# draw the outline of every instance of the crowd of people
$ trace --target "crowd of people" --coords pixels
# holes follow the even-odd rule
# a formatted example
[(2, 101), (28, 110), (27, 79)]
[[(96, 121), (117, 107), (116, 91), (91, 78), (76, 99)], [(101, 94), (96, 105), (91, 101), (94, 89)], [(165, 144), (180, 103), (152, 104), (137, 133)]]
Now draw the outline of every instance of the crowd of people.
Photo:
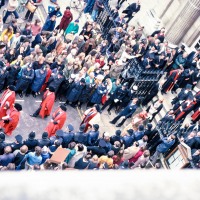
[[(112, 28), (107, 35), (103, 35), (98, 23), (98, 17), (104, 6), (101, 0), (90, 1), (85, 4), (84, 12), (88, 19), (81, 30), (79, 30), (79, 19), (74, 19), (69, 6), (62, 14), (59, 5), (50, 6), (48, 15), (43, 26), (38, 18), (32, 24), (33, 15), (27, 14), (24, 19), (29, 21), (22, 30), (15, 19), (10, 24), (2, 29), (0, 49), (0, 89), (3, 93), (0, 100), (0, 125), (2, 129), (0, 135), (0, 162), (1, 170), (9, 170), (32, 169), (36, 170), (51, 169), (132, 169), (145, 168), (150, 160), (154, 168), (159, 169), (161, 166), (157, 159), (160, 153), (166, 153), (178, 141), (177, 137), (185, 141), (194, 151), (195, 166), (199, 167), (200, 152), (199, 133), (199, 112), (200, 92), (194, 93), (193, 89), (200, 80), (200, 69), (199, 64), (200, 50), (187, 54), (183, 46), (171, 49), (165, 39), (165, 27), (146, 37), (143, 36), (144, 27), (135, 27), (129, 23), (140, 8), (140, 2), (132, 3), (120, 14), (119, 9), (123, 1), (118, 1), (118, 6), (112, 10), (104, 25), (114, 20), (117, 26)], [(161, 137), (157, 129), (153, 127), (151, 123), (163, 107), (164, 98), (160, 98), (151, 105), (150, 101), (157, 95), (159, 87), (147, 97), (145, 103), (137, 94), (138, 87), (122, 75), (130, 59), (136, 59), (145, 70), (162, 69), (166, 74), (165, 83), (160, 84), (161, 92), (164, 96), (168, 92), (176, 93), (177, 89), (182, 89), (172, 102), (173, 107), (160, 122), (162, 124), (178, 122), (182, 123), (188, 114), (192, 112), (191, 128), (187, 132), (188, 136), (169, 133), (166, 137)], [(31, 95), (35, 97), (43, 93), (42, 102), (37, 110), (29, 116), (45, 118), (51, 115), (51, 119), (40, 139), (35, 139), (35, 133), (31, 132), (27, 139), (17, 134), (13, 143), (6, 143), (5, 135), (11, 135), (18, 123), (22, 106), (15, 102), (16, 94), (20, 97)], [(100, 114), (106, 109), (110, 116), (113, 109), (117, 116), (109, 122), (117, 127), (121, 127), (127, 119), (131, 118), (131, 123), (122, 131), (118, 130), (114, 133), (99, 133)], [(80, 127), (74, 127), (68, 123), (66, 130), (62, 130), (66, 120), (67, 106), (76, 107), (87, 106)], [(51, 162), (51, 157), (56, 150), (61, 147), (66, 148), (70, 151), (64, 162), (59, 165)], [(57, 99), (66, 101), (65, 104), (59, 106), (55, 112), (51, 113), (54, 103)], [(142, 112), (134, 114), (141, 104), (147, 106)], [(56, 27), (56, 21), (57, 17), (61, 17), (61, 23)], [(18, 11), (20, 5), (16, 4), (14, 11)], [(13, 0), (8, 0), (8, 8)], [(7, 21), (4, 16), (3, 22)], [(31, 1), (32, 4), (38, 1)]]

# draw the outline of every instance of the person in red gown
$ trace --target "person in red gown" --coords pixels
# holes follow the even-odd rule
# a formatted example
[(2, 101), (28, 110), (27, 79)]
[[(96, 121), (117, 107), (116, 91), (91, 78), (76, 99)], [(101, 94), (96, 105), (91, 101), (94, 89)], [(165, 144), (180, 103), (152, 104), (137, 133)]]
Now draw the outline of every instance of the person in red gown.
[(51, 70), (49, 65), (46, 65), (46, 70), (47, 74), (46, 77), (45, 82), (42, 86), (41, 91), (40, 89), (41, 92), (45, 91), (45, 90), (47, 86), (48, 81), (51, 76), (52, 72), (52, 70)]
[(84, 132), (87, 132), (88, 128), (93, 126), (93, 124), (98, 124), (100, 120), (100, 106), (98, 105), (93, 105), (95, 106), (89, 109), (84, 112), (83, 121), (82, 119), (81, 125), (84, 124), (85, 124), (85, 128)]
[(66, 114), (67, 109), (64, 105), (60, 105), (60, 107), (52, 114), (52, 118), (50, 122), (48, 123), (46, 128), (45, 129), (46, 132), (48, 132), (48, 137), (54, 136), (57, 130), (62, 129), (63, 126), (67, 118), (67, 112)]
[(55, 100), (55, 89), (52, 87), (48, 87), (46, 91), (43, 96), (42, 101), (39, 108), (36, 110), (34, 114), (30, 114), (30, 116), (35, 117), (37, 117), (39, 115), (42, 119), (48, 117), (50, 114), (54, 104)]
[(164, 94), (165, 94), (173, 88), (177, 80), (180, 76), (183, 71), (184, 70), (176, 69), (178, 70), (174, 70), (170, 71), (170, 73), (167, 79), (163, 85), (162, 84), (162, 88), (161, 93)]
[(61, 20), (59, 27), (60, 30), (64, 30), (65, 31), (69, 24), (73, 19), (73, 16), (70, 10), (70, 7), (66, 7), (66, 9)]
[(10, 136), (17, 126), (19, 121), (20, 115), (20, 111), (22, 110), (22, 106), (20, 104), (16, 103), (15, 102), (14, 106), (13, 106), (8, 110), (7, 111), (7, 115), (1, 118), (0, 125), (0, 127), (4, 128), (4, 131), (6, 135)]
[(5, 117), (3, 116), (7, 116), (6, 115), (7, 110), (12, 108), (14, 104), (16, 96), (15, 91), (15, 86), (11, 85), (10, 86), (9, 85), (5, 91), (4, 91), (0, 100), (0, 118)]

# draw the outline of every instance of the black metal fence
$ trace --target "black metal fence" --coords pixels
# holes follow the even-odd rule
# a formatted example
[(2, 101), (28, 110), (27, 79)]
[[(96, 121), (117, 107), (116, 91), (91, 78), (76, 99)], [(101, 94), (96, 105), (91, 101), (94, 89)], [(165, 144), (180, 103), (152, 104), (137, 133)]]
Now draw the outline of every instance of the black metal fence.
[(159, 69), (144, 69), (140, 61), (137, 60), (137, 58), (132, 58), (134, 59), (129, 60), (127, 64), (125, 66), (122, 75), (123, 80), (124, 78), (124, 82), (129, 82), (129, 85), (135, 85), (139, 88), (138, 89), (136, 92), (136, 94), (140, 100), (141, 104), (143, 100), (153, 88), (156, 82), (157, 83), (161, 77), (163, 73), (163, 70)]
[(103, 4), (104, 8), (99, 14), (97, 18), (97, 22), (100, 26), (102, 33), (103, 38), (107, 38), (106, 37), (110, 29), (113, 28), (117, 27), (116, 22), (115, 24), (114, 18), (115, 18), (112, 10), (109, 4), (109, 2), (105, 1), (103, 1)]

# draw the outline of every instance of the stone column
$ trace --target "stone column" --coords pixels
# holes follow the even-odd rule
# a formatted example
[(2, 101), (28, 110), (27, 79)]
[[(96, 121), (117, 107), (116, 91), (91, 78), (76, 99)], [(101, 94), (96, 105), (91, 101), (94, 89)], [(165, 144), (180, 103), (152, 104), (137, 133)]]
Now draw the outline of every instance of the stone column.
[(172, 43), (178, 45), (181, 41), (184, 36), (192, 25), (200, 15), (200, 0), (188, 0), (188, 1), (181, 11), (179, 15), (176, 18), (174, 22), (171, 27), (167, 30), (166, 37), (167, 40)]

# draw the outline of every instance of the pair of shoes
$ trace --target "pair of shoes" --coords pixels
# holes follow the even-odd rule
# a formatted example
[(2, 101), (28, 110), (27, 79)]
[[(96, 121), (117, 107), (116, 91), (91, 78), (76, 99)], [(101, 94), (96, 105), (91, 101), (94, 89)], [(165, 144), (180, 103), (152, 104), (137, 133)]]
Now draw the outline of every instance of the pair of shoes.
[(33, 114), (30, 114), (31, 117), (37, 117)]
[(36, 98), (36, 94), (32, 94), (33, 97)]
[(117, 124), (116, 127), (121, 127), (122, 125), (121, 124)]
[(114, 124), (116, 124), (112, 121), (111, 121), (108, 123)]
[(111, 114), (111, 113), (108, 109), (107, 111), (110, 116)]
[(19, 93), (19, 95), (22, 99), (23, 97), (23, 93)]

